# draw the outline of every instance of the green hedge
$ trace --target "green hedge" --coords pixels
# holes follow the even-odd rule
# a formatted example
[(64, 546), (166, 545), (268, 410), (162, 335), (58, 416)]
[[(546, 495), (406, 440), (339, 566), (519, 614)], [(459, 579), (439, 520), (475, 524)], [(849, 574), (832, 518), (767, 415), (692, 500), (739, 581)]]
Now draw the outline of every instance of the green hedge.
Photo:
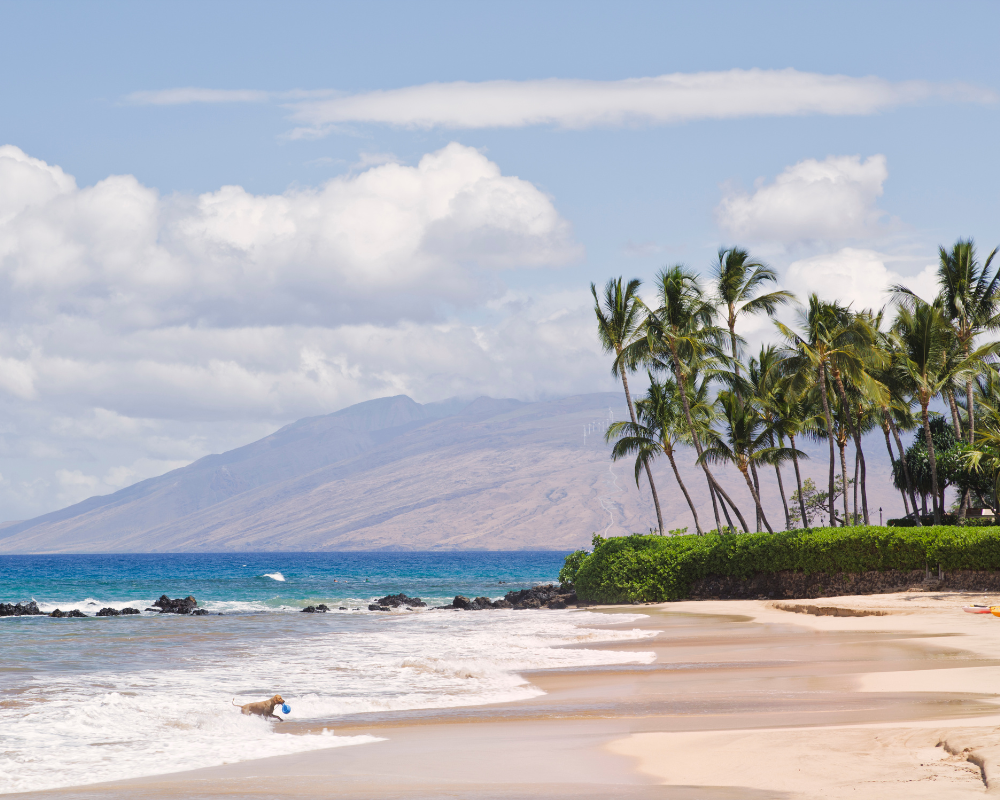
[(639, 535), (606, 539), (595, 535), (593, 552), (585, 557), (578, 551), (566, 558), (565, 581), (573, 583), (580, 600), (599, 603), (648, 602), (683, 599), (689, 595), (692, 582), (707, 576), (730, 576), (746, 578), (756, 574), (790, 570), (808, 573), (853, 573), (894, 569), (913, 570), (940, 565), (945, 570), (968, 569), (973, 570), (1000, 569), (1000, 527), (962, 528), (945, 526), (914, 528), (869, 527), (823, 528), (776, 533), (664, 537)]

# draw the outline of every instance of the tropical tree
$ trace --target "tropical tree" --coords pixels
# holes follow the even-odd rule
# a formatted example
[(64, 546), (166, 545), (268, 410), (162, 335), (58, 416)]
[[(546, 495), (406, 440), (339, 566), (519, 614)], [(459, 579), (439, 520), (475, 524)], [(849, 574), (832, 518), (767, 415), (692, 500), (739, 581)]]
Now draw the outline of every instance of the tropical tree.
[(966, 357), (959, 360), (952, 359), (954, 337), (952, 328), (938, 306), (921, 303), (909, 308), (901, 306), (893, 327), (901, 346), (900, 365), (912, 383), (916, 399), (920, 405), (931, 476), (934, 524), (940, 524), (941, 512), (935, 451), (930, 428), (928, 407), (931, 401), (955, 378), (980, 369), (984, 359), (996, 348), (992, 343), (973, 351)]
[[(783, 406), (783, 382), (781, 378), (781, 351), (776, 345), (762, 346), (757, 357), (751, 357), (747, 366), (747, 382), (752, 390), (752, 395), (771, 433), (770, 446), (784, 446), (783, 438), (794, 426), (784, 424), (783, 413), (789, 410)], [(786, 530), (791, 528), (791, 518), (785, 493), (780, 463), (775, 463), (774, 468), (785, 517)], [(752, 463), (752, 472), (758, 495), (760, 492), (760, 484), (756, 471), (756, 465)]]
[(707, 461), (701, 458), (703, 452), (698, 427), (692, 414), (690, 399), (687, 392), (687, 382), (693, 369), (703, 363), (705, 357), (718, 358), (724, 356), (719, 346), (722, 331), (715, 324), (715, 308), (703, 291), (695, 275), (679, 264), (662, 270), (657, 275), (657, 290), (659, 306), (647, 316), (644, 327), (647, 336), (628, 348), (628, 358), (637, 362), (642, 359), (655, 367), (668, 366), (676, 381), (690, 435), (713, 498), (713, 507), (718, 531), (723, 529), (714, 496), (731, 507), (746, 532), (747, 525), (740, 511), (712, 474)]
[[(604, 351), (615, 354), (611, 372), (622, 381), (632, 424), (638, 424), (629, 389), (627, 373), (635, 368), (635, 363), (623, 358), (631, 344), (641, 337), (641, 330), (645, 308), (638, 294), (642, 281), (633, 279), (623, 286), (623, 278), (608, 280), (604, 289), (603, 298), (599, 299), (595, 283), (590, 285), (595, 304), (594, 309), (598, 324), (598, 336)], [(660, 534), (664, 533), (662, 515), (651, 471), (646, 462), (645, 469), (654, 502)]]
[[(605, 434), (606, 441), (617, 439), (611, 452), (614, 461), (635, 454), (635, 479), (638, 487), (641, 470), (660, 455), (666, 455), (676, 480), (690, 508), (698, 535), (703, 534), (695, 506), (678, 469), (675, 458), (675, 445), (687, 437), (687, 428), (676, 382), (669, 379), (659, 384), (650, 372), (650, 385), (645, 397), (636, 402), (638, 423), (618, 422), (611, 425)], [(708, 385), (704, 385), (695, 400), (696, 408), (704, 408)]]
[[(758, 514), (769, 532), (773, 533), (773, 529), (767, 519), (757, 490), (751, 477), (751, 466), (755, 464), (775, 465), (792, 458), (791, 448), (770, 446), (773, 431), (767, 424), (753, 403), (728, 390), (723, 390), (718, 394), (717, 402), (720, 407), (724, 430), (713, 435), (708, 445), (698, 459), (703, 462), (734, 464), (743, 476), (752, 496)], [(806, 458), (805, 453), (797, 453), (799, 457)]]
[(742, 340), (736, 333), (736, 326), (739, 318), (760, 314), (773, 315), (779, 306), (794, 300), (792, 292), (781, 290), (763, 294), (757, 294), (765, 285), (777, 281), (777, 272), (764, 263), (751, 257), (747, 250), (737, 247), (720, 249), (712, 276), (716, 285), (714, 298), (724, 317), (729, 332), (730, 346), (729, 355), (733, 360), (736, 376), (740, 375), (740, 347)]

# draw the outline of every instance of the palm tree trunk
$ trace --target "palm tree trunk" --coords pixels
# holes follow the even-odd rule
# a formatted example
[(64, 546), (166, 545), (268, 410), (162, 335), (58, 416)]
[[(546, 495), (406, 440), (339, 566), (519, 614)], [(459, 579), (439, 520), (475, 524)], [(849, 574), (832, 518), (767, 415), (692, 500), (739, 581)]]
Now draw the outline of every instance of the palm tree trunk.
[(775, 464), (775, 470), (777, 479), (785, 517), (786, 521), (786, 530), (791, 530), (792, 526), (788, 506), (784, 489), (780, 467), (778, 464)]
[[(737, 516), (745, 532), (748, 532), (748, 527), (740, 511), (717, 482), (706, 463), (701, 458), (703, 452), (691, 412), (679, 356), (677, 352), (675, 342), (670, 342), (670, 348), (675, 376), (681, 397), (686, 419), (691, 436), (703, 470), (709, 483), (718, 493), (724, 502), (728, 502)], [(716, 514), (717, 527), (721, 531), (721, 523)]]
[(916, 526), (921, 527), (922, 523), (918, 509), (914, 487), (907, 465), (904, 451), (899, 434), (898, 430), (887, 408), (885, 414), (896, 443), (897, 448), (901, 454), (900, 459), (908, 492), (911, 499)]
[(811, 527), (811, 523), (807, 514), (804, 500), (802, 483), (797, 456), (795, 449), (795, 443), (794, 436), (790, 436), (790, 444), (793, 452), (792, 454), (798, 492), (803, 528), (807, 528)]
[(702, 536), (703, 532), (700, 526), (699, 520), (695, 506), (690, 496), (682, 479), (675, 461), (672, 448), (665, 451), (672, 468), (678, 484), (688, 504), (694, 519), (697, 535)]
[(967, 408), (967, 413), (969, 432), (969, 443), (974, 445), (975, 439), (975, 427), (974, 404), (973, 381), (971, 377), (966, 380)]
[(835, 490), (835, 458), (833, 425), (826, 390), (825, 362), (821, 359), (818, 366), (819, 388), (822, 401), (822, 406), (827, 429), (829, 448), (829, 495), (828, 499), (830, 523), (830, 527), (836, 527), (834, 500)]
[(745, 467), (740, 470), (743, 475), (753, 498), (757, 511), (758, 516), (762, 519), (768, 531), (773, 534), (773, 530), (767, 520), (762, 508), (758, 493), (755, 489), (748, 470)]
[(848, 486), (846, 467), (846, 440), (842, 441), (838, 440), (838, 444), (839, 448), (842, 474), (843, 490), (844, 522), (844, 527), (849, 525)]
[[(720, 503), (727, 522), (727, 530), (732, 532), (736, 532), (736, 528), (733, 524), (729, 511), (728, 507), (724, 501), (723, 502), (720, 497)], [(721, 527), (719, 530), (721, 531)]]
[[(760, 496), (760, 483), (755, 464), (751, 463), (751, 472), (753, 479), (756, 494)], [(761, 532), (761, 514), (759, 505), (756, 514), (756, 532)]]
[(960, 418), (959, 416), (957, 404), (955, 400), (953, 389), (948, 389), (948, 391), (946, 392), (952, 416), (953, 426), (956, 440), (961, 441), (962, 439)]
[[(656, 511), (660, 535), (664, 535), (664, 528), (661, 511), (650, 467), (648, 461), (644, 465), (645, 470), (653, 498)], [(620, 372), (631, 420), (634, 425), (638, 424), (628, 385), (626, 370), (622, 365)], [(622, 349), (619, 346), (618, 351), (619, 358), (621, 355)]]
[(936, 467), (936, 460), (931, 432), (929, 425), (928, 406), (928, 401), (921, 397), (921, 404), (924, 430), (928, 451), (931, 473), (932, 504), (934, 521), (934, 525), (941, 525), (941, 520), (940, 509), (938, 503), (938, 485)]
[[(856, 449), (856, 453), (860, 453), (863, 461), (863, 454), (860, 435), (860, 425), (855, 425), (850, 405), (847, 400), (846, 392), (839, 369), (833, 368), (832, 374), (837, 391), (844, 409), (848, 430), (854, 441)], [(869, 519), (867, 507), (866, 491), (862, 485), (862, 493), (864, 520), (865, 524), (869, 524)], [(846, 500), (847, 485), (845, 481), (844, 491)], [(855, 512), (857, 503), (855, 499)], [(855, 496), (857, 491), (856, 485)]]
[(859, 478), (860, 464), (860, 455), (856, 449), (855, 462), (854, 483), (853, 514), (852, 521), (854, 525), (857, 525), (859, 520), (858, 509)]
[[(881, 426), (883, 430), (887, 449), (890, 457), (890, 464), (895, 468), (896, 461), (891, 443), (889, 426), (885, 417)], [(905, 516), (909, 517), (910, 513), (909, 504), (905, 489), (899, 489), (904, 503)], [(883, 414), (886, 418), (888, 412), (883, 408)]]

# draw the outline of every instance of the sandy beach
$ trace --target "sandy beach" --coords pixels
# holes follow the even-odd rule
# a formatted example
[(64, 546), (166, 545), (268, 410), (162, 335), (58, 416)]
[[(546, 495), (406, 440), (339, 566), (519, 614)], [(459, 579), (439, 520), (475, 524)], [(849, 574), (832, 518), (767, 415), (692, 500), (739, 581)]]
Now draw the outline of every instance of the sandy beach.
[[(626, 626), (656, 629), (656, 638), (602, 646), (654, 652), (651, 665), (533, 672), (527, 677), (547, 694), (524, 702), (456, 709), (360, 715), (328, 722), (338, 733), (382, 736), (381, 742), (243, 762), (171, 774), (11, 797), (100, 798), (328, 797), (333, 798), (703, 798), (958, 798), (1000, 792), (1000, 619), (960, 611), (969, 602), (1000, 602), (1000, 598), (915, 592), (809, 601), (704, 601), (603, 609), (612, 628), (617, 614), (639, 611), (649, 616)], [(290, 722), (281, 729), (290, 736), (317, 728)]]

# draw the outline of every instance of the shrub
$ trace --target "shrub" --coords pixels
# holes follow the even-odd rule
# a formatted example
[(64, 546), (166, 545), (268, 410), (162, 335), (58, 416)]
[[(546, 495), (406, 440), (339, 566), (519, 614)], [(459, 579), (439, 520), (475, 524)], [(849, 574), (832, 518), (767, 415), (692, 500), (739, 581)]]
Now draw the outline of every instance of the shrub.
[(578, 550), (566, 556), (565, 562), (558, 575), (561, 586), (573, 586), (576, 580), (576, 576), (580, 566), (589, 554), (587, 550)]
[(689, 596), (692, 582), (711, 575), (744, 578), (757, 574), (789, 570), (807, 573), (853, 573), (892, 570), (910, 571), (940, 564), (943, 569), (1000, 570), (1000, 527), (956, 527), (888, 528), (866, 527), (802, 529), (771, 534), (720, 535), (663, 537), (637, 535), (607, 539), (596, 537), (591, 555), (571, 554), (575, 588), (581, 600), (606, 603), (647, 602), (682, 599)]

